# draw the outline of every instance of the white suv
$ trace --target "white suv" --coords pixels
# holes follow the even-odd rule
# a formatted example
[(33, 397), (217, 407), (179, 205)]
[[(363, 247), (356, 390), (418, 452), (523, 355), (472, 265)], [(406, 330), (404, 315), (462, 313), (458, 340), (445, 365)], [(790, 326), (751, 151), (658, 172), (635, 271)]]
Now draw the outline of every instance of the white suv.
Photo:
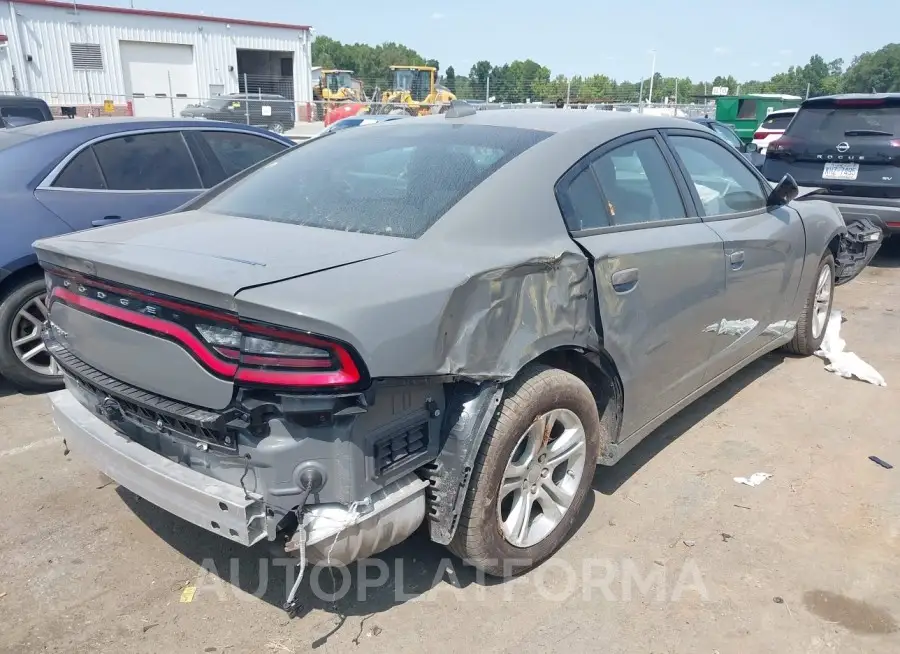
[(773, 111), (769, 113), (762, 123), (758, 127), (753, 136), (752, 142), (757, 145), (759, 153), (764, 155), (769, 144), (782, 136), (790, 122), (798, 110), (797, 108), (792, 108)]

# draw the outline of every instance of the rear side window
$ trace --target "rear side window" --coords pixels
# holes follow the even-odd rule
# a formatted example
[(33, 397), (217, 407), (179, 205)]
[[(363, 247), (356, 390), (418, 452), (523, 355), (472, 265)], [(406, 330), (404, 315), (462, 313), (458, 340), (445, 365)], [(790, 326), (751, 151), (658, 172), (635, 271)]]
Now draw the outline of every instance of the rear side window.
[(844, 107), (808, 107), (800, 109), (791, 125), (789, 133), (794, 136), (837, 143), (847, 137), (860, 136), (900, 136), (900, 106), (850, 106)]
[(794, 112), (789, 114), (781, 114), (771, 115), (764, 120), (760, 126), (762, 129), (773, 130), (785, 130), (794, 116)]
[(222, 166), (227, 177), (232, 176), (276, 153), (286, 149), (286, 145), (263, 137), (238, 132), (220, 131), (206, 131), (202, 135)]
[(88, 147), (71, 160), (53, 182), (53, 187), (60, 188), (94, 190), (106, 190), (106, 184), (101, 172), (96, 158), (92, 148)]
[(419, 237), (458, 201), (503, 165), (548, 136), (549, 132), (512, 128), (411, 121), (390, 129), (364, 129), (338, 132), (318, 138), (290, 151), (201, 203), (207, 210), (224, 214), (331, 229), (412, 238)]
[(95, 144), (93, 148), (109, 190), (153, 191), (158, 190), (190, 190), (202, 188), (198, 172), (187, 146), (180, 132), (174, 131), (131, 135), (114, 138)]

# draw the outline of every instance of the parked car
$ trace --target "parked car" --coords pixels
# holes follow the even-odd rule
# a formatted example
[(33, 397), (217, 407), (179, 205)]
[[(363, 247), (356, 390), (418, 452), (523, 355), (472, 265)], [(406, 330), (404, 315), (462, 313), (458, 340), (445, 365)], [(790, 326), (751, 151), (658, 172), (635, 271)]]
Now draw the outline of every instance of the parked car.
[(771, 112), (761, 123), (753, 135), (752, 143), (756, 144), (758, 150), (761, 155), (765, 155), (769, 144), (783, 135), (790, 122), (798, 111), (798, 107)]
[(294, 103), (286, 97), (275, 94), (239, 93), (214, 97), (198, 105), (190, 105), (180, 112), (181, 118), (195, 118), (228, 122), (264, 127), (278, 134), (291, 130), (295, 127), (295, 110)]
[(209, 187), (294, 144), (289, 139), (261, 129), (225, 123), (176, 120), (152, 120), (129, 118), (97, 118), (90, 120), (56, 120), (0, 131), (0, 166), (3, 170), (2, 191), (5, 210), (0, 218), (0, 374), (19, 388), (42, 390), (60, 387), (63, 380), (40, 340), (40, 326), (46, 318), (46, 291), (32, 243), (39, 238), (171, 211)]
[(757, 146), (752, 143), (745, 143), (741, 140), (736, 131), (732, 126), (713, 119), (704, 117), (691, 119), (695, 123), (702, 125), (715, 132), (733, 147), (743, 154), (757, 169), (761, 169), (764, 158), (759, 154)]
[(13, 95), (0, 95), (0, 120), (5, 128), (46, 121), (52, 121), (54, 118), (46, 102), (38, 98)]
[[(775, 348), (810, 356), (824, 339), (835, 285), (855, 278), (880, 245), (877, 227), (851, 233), (832, 204), (797, 200), (800, 191), (789, 175), (773, 188), (740, 154), (704, 127), (676, 118), (579, 111), (480, 111), (455, 103), (447, 113), (312, 139), (165, 216), (37, 241), (35, 246), (48, 280), (50, 317), (44, 340), (66, 376), (67, 389), (50, 395), (53, 415), (71, 450), (154, 505), (238, 544), (275, 541), (307, 561), (347, 562), (376, 553), (406, 538), (426, 519), (431, 538), (491, 575), (505, 576), (532, 568), (552, 555), (574, 529), (598, 464), (612, 465), (666, 419), (752, 361)], [(284, 606), (294, 609), (296, 585)]]
[(782, 137), (770, 144), (763, 169), (765, 176), (772, 181), (790, 173), (802, 185), (821, 188), (818, 197), (837, 206), (848, 222), (862, 217), (871, 218), (888, 236), (900, 232), (900, 93), (887, 94), (849, 94), (811, 98), (803, 103)]
[(388, 122), (409, 117), (409, 114), (404, 112), (403, 114), (383, 114), (375, 115), (363, 114), (344, 118), (331, 124), (320, 132), (318, 135), (323, 135), (332, 132), (354, 127), (365, 126)]

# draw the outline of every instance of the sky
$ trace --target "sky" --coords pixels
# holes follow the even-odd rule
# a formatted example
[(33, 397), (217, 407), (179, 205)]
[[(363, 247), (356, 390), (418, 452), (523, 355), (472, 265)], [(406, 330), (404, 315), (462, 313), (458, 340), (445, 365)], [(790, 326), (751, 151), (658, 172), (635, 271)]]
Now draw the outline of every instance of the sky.
[[(764, 79), (793, 65), (805, 64), (814, 53), (828, 61), (842, 57), (848, 66), (853, 56), (900, 39), (900, 2), (876, 0), (784, 0), (776, 5), (719, 0), (696, 5), (668, 0), (593, 2), (589, 0), (559, 5), (546, 0), (507, 0), (398, 3), (373, 0), (340, 0), (336, 2), (292, 2), (273, 0), (257, 4), (240, 0), (132, 0), (136, 8), (193, 13), (311, 25), (317, 33), (345, 42), (363, 42), (372, 45), (387, 41), (403, 43), (427, 58), (437, 59), (444, 71), (450, 64), (462, 75), (478, 60), (485, 59), (494, 64), (529, 58), (551, 69), (553, 74), (582, 75), (602, 73), (620, 80), (649, 76), (652, 63), (651, 49), (656, 51), (656, 70), (666, 76), (679, 76), (708, 81), (717, 75), (734, 75), (738, 81)], [(84, 0), (88, 3), (130, 6), (130, 0)]]

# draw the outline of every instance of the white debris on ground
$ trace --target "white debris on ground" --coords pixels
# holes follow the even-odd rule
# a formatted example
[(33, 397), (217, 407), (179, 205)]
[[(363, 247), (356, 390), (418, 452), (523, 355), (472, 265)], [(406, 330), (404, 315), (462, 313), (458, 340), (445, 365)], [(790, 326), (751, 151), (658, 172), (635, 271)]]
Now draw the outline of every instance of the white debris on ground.
[(758, 486), (766, 480), (772, 477), (771, 473), (760, 472), (752, 474), (749, 478), (741, 477), (735, 477), (734, 481), (741, 484), (753, 487)]
[(845, 351), (846, 343), (840, 336), (840, 329), (842, 322), (842, 311), (833, 309), (831, 312), (830, 317), (820, 349), (814, 353), (829, 362), (824, 369), (845, 378), (854, 378), (882, 387), (886, 386), (886, 382), (880, 373), (854, 353)]

